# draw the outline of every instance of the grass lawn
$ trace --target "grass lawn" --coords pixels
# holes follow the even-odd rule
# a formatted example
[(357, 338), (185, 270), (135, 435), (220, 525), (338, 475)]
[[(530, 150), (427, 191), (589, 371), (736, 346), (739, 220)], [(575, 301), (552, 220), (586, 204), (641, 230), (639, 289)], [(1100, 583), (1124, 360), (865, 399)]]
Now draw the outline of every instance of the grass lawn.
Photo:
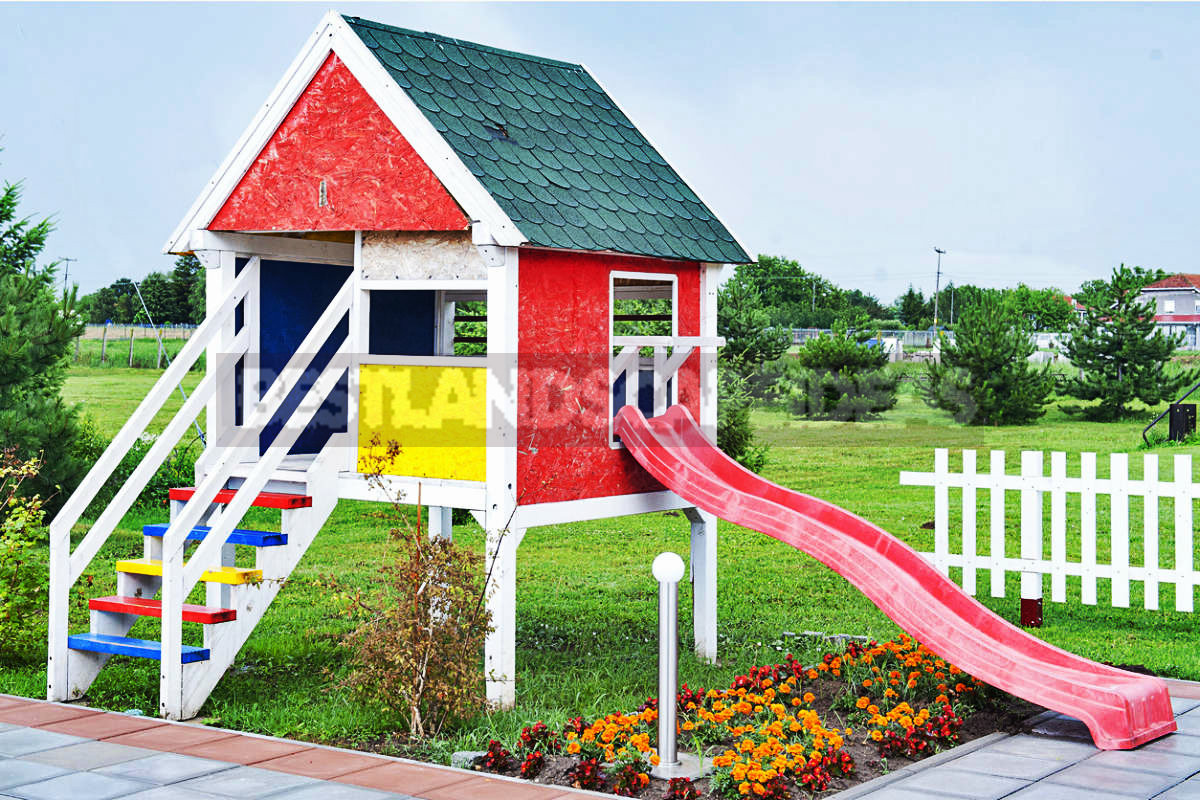
[[(518, 710), (485, 715), (454, 736), (430, 745), (425, 756), (446, 761), (454, 749), (479, 749), (491, 737), (513, 741), (521, 726), (539, 719), (558, 727), (569, 717), (632, 709), (656, 690), (656, 587), (649, 570), (653, 557), (666, 548), (687, 555), (688, 523), (681, 514), (658, 514), (530, 530), (518, 558)], [(347, 669), (337, 641), (347, 627), (339, 613), (343, 603), (324, 586), (329, 575), (356, 586), (368, 586), (386, 552), (386, 525), (376, 506), (343, 501), (206, 706), (205, 717), (224, 726), (277, 735), (349, 743), (365, 742), (388, 732), (390, 722), (333, 684)], [(932, 471), (934, 447), (1005, 449), (1014, 470), (1021, 449), (1101, 452), (1101, 474), (1107, 473), (1106, 453), (1137, 450), (1140, 425), (1078, 422), (1054, 407), (1038, 425), (1000, 429), (964, 428), (924, 406), (905, 382), (899, 404), (879, 421), (855, 424), (798, 421), (771, 409), (755, 411), (754, 421), (762, 437), (773, 445), (764, 473), (768, 478), (833, 502), (863, 516), (920, 549), (931, 549), (932, 489), (899, 487), (900, 470)], [(899, 631), (844, 580), (812, 559), (758, 533), (722, 523), (719, 550), (719, 665), (703, 665), (684, 655), (680, 682), (716, 686), (753, 664), (779, 659), (786, 651), (814, 656), (817, 645), (784, 634), (811, 630), (890, 637)], [(1132, 609), (1106, 609), (1107, 588), (1102, 582), (1099, 606), (1082, 607), (1077, 586), (1068, 584), (1068, 604), (1046, 604), (1046, 625), (1036, 634), (1063, 648), (1100, 660), (1141, 664), (1166, 675), (1200, 680), (1200, 651), (1184, 644), (1195, 629), (1195, 617), (1170, 611), (1144, 612), (1135, 587)], [(148, 370), (76, 369), (67, 384), (67, 398), (81, 402), (102, 428), (113, 433), (157, 376)], [(155, 712), (157, 701), (156, 663), (113, 660), (88, 695), (95, 706)], [(92, 565), (91, 597), (114, 591), (113, 558), (141, 554), (140, 526), (166, 514), (132, 512)], [(35, 664), (0, 669), (0, 691), (39, 696), (44, 690), (44, 668)], [(1012, 576), (1005, 599), (980, 598), (1009, 619), (1017, 618), (1017, 578)], [(690, 588), (682, 585), (680, 601), (684, 653), (690, 641)], [(458, 540), (482, 549), (480, 530), (473, 523), (456, 528)], [(142, 620), (131, 635), (155, 638), (155, 620)], [(1015, 498), (1008, 529), (1010, 553), (1017, 547)], [(257, 511), (249, 525), (278, 524), (268, 511)], [(1133, 505), (1130, 528), (1140, 532), (1140, 509)], [(87, 625), (82, 607), (73, 618), (79, 630)], [(1141, 455), (1133, 456), (1130, 471), (1140, 475)], [(1163, 592), (1163, 608), (1173, 608), (1173, 593)], [(1171, 448), (1159, 453), (1194, 452)]]

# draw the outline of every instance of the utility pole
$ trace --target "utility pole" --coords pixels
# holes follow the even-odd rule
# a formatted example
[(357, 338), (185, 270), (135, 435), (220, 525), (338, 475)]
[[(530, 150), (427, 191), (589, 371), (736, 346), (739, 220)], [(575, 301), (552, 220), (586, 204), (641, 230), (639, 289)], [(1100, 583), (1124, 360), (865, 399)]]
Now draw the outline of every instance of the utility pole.
[(69, 290), (70, 286), (69, 279), (70, 262), (78, 261), (78, 258), (62, 257), (59, 259), (66, 264), (64, 275), (64, 290)]
[(937, 265), (935, 281), (935, 304), (933, 326), (936, 332), (938, 322), (939, 309), (938, 305), (940, 289), (941, 257), (946, 251), (934, 246), (934, 250), (937, 255)]
[(817, 284), (815, 274), (812, 280), (812, 311), (815, 312), (815, 300)]
[(954, 308), (955, 288), (953, 284), (951, 284), (951, 300), (949, 320), (950, 320), (949, 324), (954, 325)]

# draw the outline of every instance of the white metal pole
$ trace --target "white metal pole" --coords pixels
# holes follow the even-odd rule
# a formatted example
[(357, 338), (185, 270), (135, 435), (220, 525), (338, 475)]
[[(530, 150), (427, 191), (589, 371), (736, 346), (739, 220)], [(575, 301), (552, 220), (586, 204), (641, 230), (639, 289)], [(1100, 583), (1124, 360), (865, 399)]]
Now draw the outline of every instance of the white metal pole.
[(658, 626), (659, 633), (658, 708), (658, 753), (660, 760), (659, 768), (679, 766), (676, 736), (677, 703), (678, 635), (677, 626), (678, 584), (684, 574), (685, 569), (683, 561), (675, 552), (665, 552), (657, 556), (652, 565), (652, 572), (659, 584)]

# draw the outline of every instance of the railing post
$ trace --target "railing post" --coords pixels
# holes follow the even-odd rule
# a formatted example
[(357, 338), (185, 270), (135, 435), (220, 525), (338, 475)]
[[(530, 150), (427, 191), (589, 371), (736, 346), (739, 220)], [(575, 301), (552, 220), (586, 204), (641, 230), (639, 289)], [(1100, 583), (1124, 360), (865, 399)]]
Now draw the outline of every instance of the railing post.
[(59, 532), (52, 525), (50, 540), (49, 571), (48, 653), (47, 664), (47, 699), (51, 701), (64, 701), (69, 699), (68, 651), (67, 642), (69, 631), (70, 553), (69, 529)]

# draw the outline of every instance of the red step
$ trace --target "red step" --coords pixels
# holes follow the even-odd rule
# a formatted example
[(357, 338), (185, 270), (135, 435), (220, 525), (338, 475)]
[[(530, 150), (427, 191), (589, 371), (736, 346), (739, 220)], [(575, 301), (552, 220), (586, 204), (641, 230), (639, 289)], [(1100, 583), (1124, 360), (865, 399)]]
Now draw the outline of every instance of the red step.
[[(251, 506), (278, 509), (291, 509), (311, 507), (313, 502), (312, 497), (304, 495), (274, 492), (265, 492), (258, 494)], [(191, 499), (195, 492), (195, 487), (170, 488), (169, 493), (170, 500), (186, 501)], [(218, 491), (214, 499), (214, 503), (225, 504), (231, 502), (237, 490), (229, 489)]]
[[(110, 596), (89, 599), (89, 608), (93, 610), (160, 618), (162, 614), (161, 601), (154, 599), (135, 597)], [(214, 624), (236, 620), (237, 613), (234, 609), (216, 608), (191, 604), (183, 604), (183, 621), (205, 624)]]

